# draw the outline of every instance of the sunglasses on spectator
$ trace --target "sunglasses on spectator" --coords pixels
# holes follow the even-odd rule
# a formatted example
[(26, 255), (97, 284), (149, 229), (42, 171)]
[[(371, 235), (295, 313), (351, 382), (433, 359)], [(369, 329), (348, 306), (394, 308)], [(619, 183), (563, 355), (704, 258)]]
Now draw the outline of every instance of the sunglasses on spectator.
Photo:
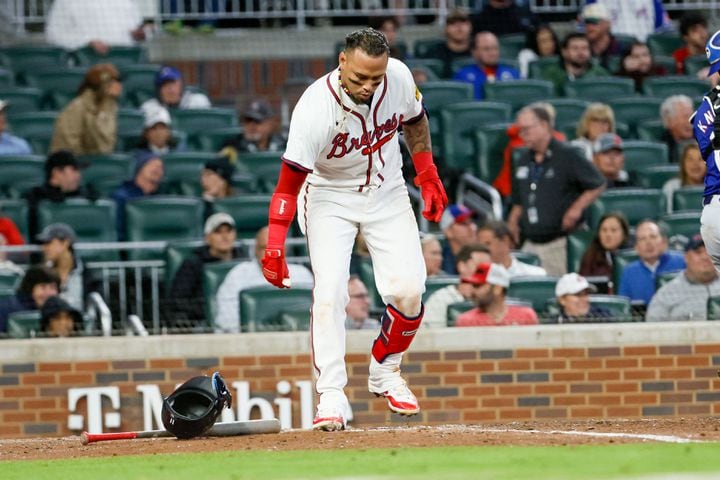
[(585, 18), (584, 21), (585, 24), (595, 25), (599, 24), (602, 20), (603, 19), (597, 18)]

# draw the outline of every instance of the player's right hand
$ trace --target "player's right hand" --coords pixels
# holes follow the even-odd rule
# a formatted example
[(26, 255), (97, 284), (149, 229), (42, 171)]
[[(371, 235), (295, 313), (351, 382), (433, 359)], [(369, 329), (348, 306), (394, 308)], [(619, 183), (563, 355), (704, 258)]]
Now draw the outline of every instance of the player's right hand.
[(283, 249), (273, 248), (266, 248), (264, 255), (261, 261), (263, 274), (266, 280), (273, 285), (279, 288), (290, 288), (291, 286), (288, 267), (285, 258)]

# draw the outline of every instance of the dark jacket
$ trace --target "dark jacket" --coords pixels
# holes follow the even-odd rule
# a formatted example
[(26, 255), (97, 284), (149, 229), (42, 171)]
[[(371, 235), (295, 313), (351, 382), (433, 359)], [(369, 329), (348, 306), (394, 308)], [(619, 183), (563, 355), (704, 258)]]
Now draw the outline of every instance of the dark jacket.
[(37, 217), (37, 210), (38, 204), (42, 201), (48, 201), (56, 203), (64, 202), (67, 199), (87, 199), (93, 201), (99, 198), (99, 194), (91, 187), (82, 186), (73, 192), (64, 192), (58, 187), (52, 186), (47, 183), (34, 187), (26, 192), (23, 197), (28, 201), (29, 213), (28, 223), (29, 235), (29, 240), (31, 243), (39, 232)]
[(116, 225), (118, 240), (122, 241), (126, 240), (125, 206), (128, 200), (129, 200), (146, 196), (142, 189), (135, 184), (134, 180), (128, 180), (110, 194), (111, 198), (115, 201), (117, 206), (116, 215)]
[(8, 318), (12, 313), (31, 310), (37, 310), (37, 306), (31, 296), (25, 294), (17, 293), (16, 295), (0, 300), (0, 333), (7, 333), (7, 324)]

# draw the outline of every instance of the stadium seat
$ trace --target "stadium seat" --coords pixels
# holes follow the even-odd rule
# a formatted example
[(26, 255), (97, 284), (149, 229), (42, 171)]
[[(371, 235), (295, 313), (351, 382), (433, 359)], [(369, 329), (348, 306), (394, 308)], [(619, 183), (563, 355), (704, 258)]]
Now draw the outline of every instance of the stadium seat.
[[(201, 198), (176, 196), (153, 196), (129, 200), (125, 206), (126, 232), (127, 241), (182, 240), (198, 239), (202, 237), (202, 221), (204, 204)], [(147, 249), (131, 251), (129, 256), (134, 260), (157, 258), (162, 256), (159, 252), (149, 248)]]
[(509, 124), (495, 124), (493, 125), (486, 125), (475, 130), (474, 137), (476, 145), (477, 159), (478, 164), (477, 169), (478, 177), (490, 185), (497, 176), (503, 165), (503, 153), (509, 141), (506, 131)]
[(121, 108), (118, 110), (117, 125), (117, 129), (118, 133), (143, 131), (144, 126), (144, 115), (141, 110), (132, 108)]
[(219, 199), (213, 202), (213, 211), (227, 213), (235, 219), (238, 238), (254, 238), (258, 230), (267, 224), (268, 220), (268, 212), (271, 195), (244, 195), (231, 197), (223, 199)]
[(163, 160), (165, 171), (163, 182), (163, 191), (169, 194), (196, 196), (200, 196), (202, 192), (201, 183), (201, 172), (206, 162), (217, 158), (217, 154), (202, 152), (173, 152), (163, 156)]
[(679, 271), (675, 271), (671, 272), (666, 272), (658, 274), (656, 278), (656, 289), (660, 288), (674, 279), (678, 275), (682, 272)]
[(636, 127), (638, 137), (640, 140), (651, 141), (662, 141), (662, 138), (665, 128), (660, 119), (648, 120), (640, 122)]
[(195, 142), (196, 146), (200, 151), (211, 152), (218, 152), (227, 141), (237, 137), (242, 134), (242, 127), (238, 126), (232, 127), (225, 127), (209, 129), (195, 134)]
[(512, 257), (516, 259), (521, 262), (526, 263), (531, 265), (540, 266), (541, 262), (539, 256), (536, 254), (531, 252), (527, 252), (519, 250), (512, 250), (510, 253)]
[(282, 311), (297, 311), (304, 308), (310, 309), (312, 302), (312, 289), (296, 287), (283, 291), (271, 286), (263, 286), (240, 291), (240, 332), (280, 331), (290, 330), (291, 326), (282, 324)]
[(579, 230), (571, 232), (567, 237), (566, 249), (567, 259), (567, 272), (579, 272), (582, 256), (590, 244), (594, 236), (594, 232), (590, 230)]
[(440, 155), (441, 131), (440, 108), (453, 103), (473, 101), (473, 88), (471, 84), (453, 81), (436, 81), (434, 82), (426, 82), (421, 88), (424, 104), (429, 114), (430, 131), (433, 148), (433, 152)]
[(613, 282), (615, 286), (615, 290), (619, 290), (622, 272), (627, 265), (632, 262), (639, 259), (638, 253), (633, 249), (625, 249), (616, 253), (614, 258), (613, 269)]
[(597, 228), (599, 220), (605, 213), (613, 211), (620, 211), (625, 214), (630, 225), (634, 226), (643, 219), (657, 219), (666, 212), (666, 203), (664, 193), (658, 189), (628, 188), (607, 189), (589, 208), (591, 228), (594, 232)]
[(545, 312), (546, 304), (547, 299), (554, 297), (555, 286), (559, 278), (548, 276), (523, 276), (521, 277), (515, 277), (511, 279), (506, 296), (526, 300), (532, 302), (532, 308), (540, 315)]
[(205, 245), (205, 242), (201, 240), (194, 240), (190, 241), (170, 242), (165, 246), (164, 257), (165, 262), (164, 275), (164, 284), (166, 296), (169, 294), (172, 284), (174, 278), (183, 261), (196, 249)]
[(226, 276), (240, 261), (236, 260), (227, 261), (207, 263), (203, 265), (203, 290), (205, 298), (205, 317), (210, 325), (213, 324), (217, 312), (216, 297), (216, 293)]
[(677, 165), (667, 164), (669, 165), (654, 165), (638, 168), (635, 175), (638, 185), (644, 188), (662, 188), (667, 181), (671, 179), (679, 176), (679, 169)]
[(0, 158), (0, 197), (9, 198), (20, 198), (23, 192), (36, 185), (40, 185), (44, 182), (45, 178), (44, 160), (35, 156), (26, 156), (24, 157)]
[(40, 323), (41, 315), (39, 310), (32, 310), (30, 311), (22, 311), (11, 313), (7, 320), (7, 331), (10, 338), (31, 338), (42, 333), (40, 330)]
[(155, 76), (161, 66), (154, 64), (140, 64), (138, 65), (132, 65), (124, 66), (122, 70), (124, 96), (132, 106), (138, 107), (146, 100), (155, 96)]
[(535, 60), (531, 61), (528, 65), (528, 78), (535, 79), (544, 79), (543, 72), (548, 66), (557, 64), (560, 62), (560, 58), (557, 54), (552, 56), (540, 57)]
[(666, 229), (669, 237), (680, 236), (689, 239), (700, 232), (700, 210), (696, 211), (685, 211), (663, 215), (659, 220), (659, 224)]
[(498, 37), (498, 39), (500, 46), (500, 56), (503, 58), (516, 58), (521, 50), (525, 47), (526, 39), (526, 33), (514, 33), (512, 34), (505, 34)]
[(235, 110), (226, 108), (209, 108), (205, 109), (187, 109), (175, 110), (172, 112), (173, 122), (173, 128), (181, 130), (188, 134), (188, 140), (190, 148), (201, 148), (197, 144), (196, 135), (210, 129), (217, 128), (233, 127), (238, 126), (237, 114)]
[(443, 38), (433, 38), (429, 39), (424, 39), (416, 40), (413, 45), (413, 49), (414, 57), (421, 58), (432, 58), (431, 56), (434, 52), (436, 48), (445, 44), (446, 40)]
[(633, 80), (628, 78), (614, 77), (596, 77), (566, 82), (564, 87), (566, 97), (575, 98), (591, 101), (600, 101), (604, 102), (615, 98), (635, 95), (635, 88)]
[(667, 75), (677, 75), (676, 66), (676, 62), (674, 58), (670, 55), (658, 55), (653, 57), (653, 62), (654, 64), (665, 68)]
[(455, 327), (457, 319), (461, 314), (466, 312), (470, 310), (475, 307), (472, 301), (464, 301), (463, 302), (459, 302), (448, 305), (447, 310), (447, 327)]
[(422, 297), (423, 302), (426, 302), (429, 297), (434, 293), (439, 290), (447, 286), (452, 285), (456, 285), (460, 283), (460, 278), (456, 275), (441, 275), (427, 278), (425, 284), (426, 289)]
[(19, 284), (22, 277), (19, 273), (8, 270), (2, 270), (0, 273), (0, 289), (5, 290), (14, 290)]
[(697, 73), (702, 69), (708, 67), (708, 63), (707, 58), (705, 54), (691, 56), (685, 59), (684, 63), (685, 69), (685, 75), (691, 77), (696, 78)]
[(640, 140), (623, 141), (623, 149), (625, 161), (625, 169), (629, 172), (635, 172), (644, 167), (669, 164), (669, 157), (667, 145), (665, 143)]
[(44, 93), (41, 101), (43, 108), (53, 110), (60, 110), (76, 96), (78, 90), (84, 79), (86, 71), (84, 68), (76, 68), (61, 67), (57, 68), (43, 68), (27, 72), (26, 76), (28, 85), (39, 89)]
[(280, 317), (280, 323), (285, 326), (290, 330), (295, 331), (307, 331), (310, 329), (311, 317), (311, 312), (309, 308), (301, 307), (296, 308), (290, 308), (282, 310)]
[(66, 67), (68, 62), (68, 57), (67, 53), (63, 48), (49, 45), (18, 45), (0, 49), (0, 63), (15, 73), (15, 80), (21, 85), (26, 84), (25, 72), (39, 68), (58, 67)]
[(282, 152), (264, 151), (266, 152), (243, 153), (238, 156), (238, 160), (237, 167), (238, 173), (246, 172), (252, 175), (256, 180), (254, 191), (266, 193), (272, 193), (277, 182), (280, 170), (282, 164), (281, 157)]
[(441, 150), (446, 166), (460, 170), (466, 170), (478, 176), (476, 144), (473, 139), (473, 131), (489, 124), (509, 122), (511, 115), (511, 108), (508, 103), (488, 102), (473, 102), (452, 104), (442, 108), (440, 112), (441, 116)]
[(0, 89), (0, 99), (9, 102), (10, 105), (7, 111), (8, 116), (12, 118), (12, 116), (20, 113), (33, 112), (40, 110), (41, 106), (42, 92), (40, 89), (31, 87), (6, 87)]
[(425, 69), (435, 76), (435, 80), (443, 77), (444, 73), (444, 63), (440, 59), (430, 58), (413, 58), (411, 59), (405, 59), (404, 62), (411, 71), (417, 68)]
[[(593, 294), (589, 296), (590, 305), (604, 309), (610, 312), (611, 316), (594, 319), (587, 319), (582, 323), (599, 323), (622, 322), (629, 322), (633, 321), (631, 309), (631, 300), (627, 297), (617, 295)], [(548, 299), (547, 309), (549, 316), (554, 319), (560, 314), (560, 309), (556, 298)], [(558, 323), (554, 321), (551, 323)]]
[[(546, 100), (555, 108), (556, 114), (555, 125), (565, 125), (578, 122), (590, 102), (581, 99), (569, 98), (554, 98)], [(569, 139), (573, 138), (576, 136), (573, 134)]]
[(384, 304), (375, 284), (374, 271), (371, 260), (368, 258), (362, 258), (359, 263), (359, 270), (358, 274), (368, 290), (370, 296), (371, 308), (384, 308)]
[(145, 54), (143, 48), (136, 46), (112, 46), (106, 55), (99, 54), (91, 47), (87, 46), (74, 51), (72, 54), (77, 60), (80, 65), (87, 66), (93, 65), (99, 63), (111, 63), (121, 70), (125, 67), (142, 63), (145, 61)]
[(637, 127), (642, 121), (657, 119), (659, 115), (662, 99), (637, 96), (617, 99), (612, 99), (606, 102), (612, 109), (614, 113), (616, 121), (623, 122), (629, 126), (631, 136), (636, 138), (638, 136)]
[(82, 171), (82, 179), (84, 184), (96, 191), (102, 196), (107, 196), (124, 181), (129, 178), (132, 172), (133, 158), (126, 154), (116, 153), (112, 154), (86, 155), (81, 159), (88, 162), (89, 166)]
[(683, 40), (676, 31), (672, 32), (654, 33), (648, 36), (646, 42), (653, 56), (660, 55), (671, 55), (677, 49), (683, 46)]
[[(0, 216), (5, 216), (10, 218), (15, 224), (25, 240), (28, 241), (28, 206), (26, 201), (21, 199), (0, 199)], [(0, 193), (2, 190), (0, 187)]]
[(662, 76), (660, 77), (651, 77), (646, 79), (643, 84), (643, 89), (645, 94), (659, 98), (665, 98), (672, 95), (684, 94), (696, 100), (702, 97), (709, 89), (709, 83), (705, 80), (683, 76)]
[(536, 101), (544, 100), (554, 96), (554, 88), (552, 83), (546, 80), (527, 79), (525, 80), (516, 80), (492, 83), (485, 84), (485, 97), (487, 100), (510, 103), (514, 112), (530, 103)]
[(50, 142), (54, 129), (55, 120), (57, 116), (57, 112), (29, 112), (11, 116), (9, 120), (10, 126), (10, 130), (16, 135), (25, 139), (30, 143), (33, 153), (43, 156), (47, 154)]
[(704, 186), (693, 186), (691, 187), (683, 187), (677, 190), (673, 194), (673, 206), (672, 211), (675, 213), (682, 211), (697, 211), (702, 210), (702, 203), (704, 190)]
[(713, 321), (720, 320), (720, 297), (709, 297), (707, 304), (707, 320)]
[(0, 68), (0, 88), (7, 89), (13, 88), (15, 84), (15, 80), (14, 75), (12, 71), (5, 68)]

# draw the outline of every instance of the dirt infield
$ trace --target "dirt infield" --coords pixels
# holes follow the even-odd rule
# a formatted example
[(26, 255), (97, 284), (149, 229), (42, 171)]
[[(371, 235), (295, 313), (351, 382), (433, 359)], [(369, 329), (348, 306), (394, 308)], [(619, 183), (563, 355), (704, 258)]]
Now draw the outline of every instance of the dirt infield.
[(401, 426), (361, 429), (351, 428), (343, 432), (288, 431), (274, 434), (234, 437), (203, 438), (181, 441), (171, 438), (111, 441), (82, 446), (79, 437), (12, 439), (0, 440), (0, 460), (24, 460), (78, 458), (126, 455), (242, 450), (264, 450), (275, 451), (313, 449), (350, 449), (457, 446), (518, 445), (539, 445), (548, 446), (645, 442), (670, 442), (675, 443), (720, 441), (720, 418), (692, 418), (628, 420), (591, 420), (587, 421), (523, 422), (500, 424), (428, 426)]

